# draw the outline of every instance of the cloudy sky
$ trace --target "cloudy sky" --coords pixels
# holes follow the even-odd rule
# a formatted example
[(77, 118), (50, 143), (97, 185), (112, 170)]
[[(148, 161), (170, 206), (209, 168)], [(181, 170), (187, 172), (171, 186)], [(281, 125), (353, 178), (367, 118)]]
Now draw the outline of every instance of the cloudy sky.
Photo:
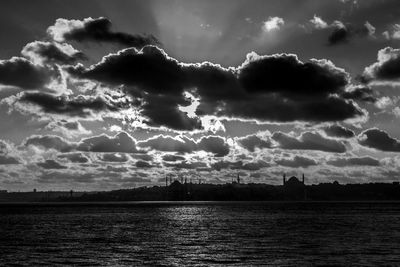
[(230, 182), (239, 173), (245, 182), (279, 184), (283, 173), (290, 175), (306, 175), (307, 183), (332, 182), (336, 180), (342, 183), (389, 182), (397, 180), (400, 168), (400, 4), (397, 0), (330, 1), (308, 0), (250, 1), (234, 0), (206, 1), (45, 1), (6, 1), (2, 2), (0, 15), (0, 188), (10, 190), (105, 190), (163, 183), (167, 174), (216, 183)]

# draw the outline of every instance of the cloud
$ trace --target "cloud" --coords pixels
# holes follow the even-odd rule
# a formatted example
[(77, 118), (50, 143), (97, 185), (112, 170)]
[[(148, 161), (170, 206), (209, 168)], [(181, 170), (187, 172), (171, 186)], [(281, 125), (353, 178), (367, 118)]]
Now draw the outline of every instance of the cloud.
[(368, 156), (364, 156), (366, 157), (358, 157), (342, 158), (338, 158), (327, 161), (327, 164), (332, 165), (337, 167), (354, 166), (379, 166), (380, 164), (379, 160), (376, 159)]
[(331, 125), (323, 128), (324, 132), (329, 136), (335, 137), (346, 138), (351, 138), (355, 136), (355, 133), (351, 130), (342, 126), (338, 125)]
[(197, 144), (198, 150), (202, 150), (204, 151), (213, 153), (215, 157), (222, 157), (228, 154), (229, 154), (229, 146), (222, 137), (216, 136), (205, 136), (201, 138)]
[(242, 163), (243, 164), (234, 164), (233, 167), (230, 168), (235, 169), (239, 169), (251, 171), (255, 171), (259, 170), (263, 168), (266, 168), (271, 166), (270, 164), (262, 160), (258, 160), (258, 161)]
[(5, 155), (1, 155), (0, 153), (0, 165), (18, 164), (20, 164), (19, 160), (16, 158), (11, 156)]
[(331, 26), (333, 29), (331, 33), (328, 38), (328, 42), (330, 45), (334, 45), (341, 44), (349, 42), (352, 38), (357, 37), (370, 37), (374, 36), (375, 32), (375, 27), (367, 21), (361, 26), (356, 27), (350, 24), (345, 25), (343, 22), (339, 21), (334, 21)]
[(208, 167), (206, 163), (202, 162), (192, 162), (182, 161), (184, 162), (174, 163), (164, 163), (164, 166), (168, 167), (172, 167), (176, 169), (203, 169)]
[(0, 140), (0, 154), (7, 154), (11, 151), (12, 147), (11, 149), (12, 145), (11, 144), (3, 140)]
[(163, 156), (162, 159), (164, 161), (170, 162), (181, 161), (185, 160), (185, 158), (181, 156), (175, 155), (167, 154)]
[(108, 164), (104, 170), (110, 172), (118, 172), (125, 173), (129, 171), (127, 167), (118, 167), (109, 165)]
[(123, 103), (115, 105), (113, 103), (101, 96), (86, 96), (82, 95), (74, 96), (68, 96), (64, 95), (60, 96), (56, 96), (52, 94), (46, 93), (36, 92), (28, 93), (26, 92), (20, 96), (18, 101), (26, 103), (30, 103), (39, 106), (43, 112), (57, 114), (62, 114), (72, 116), (86, 117), (92, 114), (92, 111), (117, 111), (123, 108)]
[(229, 152), (229, 146), (222, 137), (216, 136), (205, 136), (199, 139), (197, 142), (189, 138), (182, 136), (173, 137), (169, 136), (159, 135), (138, 143), (138, 146), (143, 147), (149, 147), (155, 150), (169, 152), (190, 153), (201, 150), (212, 153), (217, 157), (221, 157), (227, 155)]
[(377, 128), (373, 128), (363, 131), (358, 137), (358, 141), (361, 145), (383, 151), (396, 152), (400, 152), (400, 141), (394, 138), (393, 138), (386, 132)]
[(267, 21), (263, 22), (263, 24), (262, 28), (265, 32), (269, 32), (275, 30), (279, 30), (285, 23), (286, 22), (282, 19), (284, 18), (276, 17), (269, 17)]
[(266, 148), (270, 148), (273, 146), (272, 145), (271, 141), (267, 139), (268, 140), (263, 139), (260, 137), (256, 135), (250, 135), (240, 138), (237, 139), (238, 144), (246, 149), (251, 152), (254, 152), (256, 148), (261, 149)]
[(382, 33), (382, 34), (385, 38), (389, 40), (392, 39), (396, 40), (400, 39), (400, 24), (394, 24), (392, 25), (391, 25), (390, 29)]
[(23, 146), (34, 146), (46, 149), (53, 149), (62, 152), (68, 152), (74, 149), (76, 146), (75, 144), (66, 140), (65, 139), (58, 136), (52, 135), (34, 135), (29, 137), (23, 142)]
[(106, 153), (99, 156), (99, 158), (100, 160), (110, 162), (126, 162), (130, 159), (129, 158), (126, 154), (122, 153)]
[(139, 168), (151, 168), (152, 166), (149, 162), (143, 161), (137, 161), (135, 164), (136, 167)]
[(50, 159), (43, 162), (37, 163), (37, 165), (45, 169), (66, 169), (67, 167), (62, 165), (56, 161)]
[(313, 59), (305, 63), (298, 60), (297, 56), (290, 54), (280, 54), (269, 56), (261, 56), (254, 53), (247, 55), (247, 60), (238, 69), (238, 78), (241, 85), (248, 93), (247, 97), (241, 97), (242, 101), (229, 105), (225, 108), (234, 116), (285, 122), (290, 121), (327, 121), (342, 120), (353, 117), (361, 116), (363, 112), (351, 101), (347, 101), (341, 97), (349, 80), (349, 74), (328, 60), (317, 60)]
[(328, 27), (329, 27), (327, 23), (320, 17), (314, 14), (314, 16), (311, 20), (310, 18), (310, 23), (312, 24), (314, 28), (319, 29), (324, 29)]
[(0, 84), (14, 86), (29, 90), (34, 89), (38, 89), (43, 87), (51, 81), (51, 77), (54, 73), (54, 72), (44, 67), (34, 64), (30, 61), (24, 58), (20, 57), (13, 57), (8, 60), (0, 60)]
[(178, 107), (187, 106), (191, 104), (191, 100), (185, 97), (185, 92), (190, 90), (198, 99), (199, 104), (195, 113), (197, 116), (212, 115), (220, 117), (224, 117), (284, 122), (301, 121), (321, 122), (326, 121), (336, 121), (365, 116), (365, 112), (356, 105), (352, 97), (346, 94), (345, 88), (349, 85), (350, 75), (344, 70), (337, 67), (329, 60), (319, 60), (313, 59), (308, 62), (302, 62), (294, 54), (279, 54), (268, 56), (260, 56), (254, 53), (249, 53), (244, 63), (238, 67), (226, 69), (218, 65), (207, 62), (192, 64), (181, 63), (170, 57), (162, 50), (153, 46), (147, 46), (140, 50), (132, 48), (122, 50), (115, 54), (111, 54), (103, 58), (99, 63), (85, 69), (82, 64), (67, 69), (71, 74), (78, 77), (95, 80), (116, 86), (124, 85), (127, 92), (139, 100), (139, 108), (143, 116), (147, 118), (146, 123), (152, 126), (163, 126), (178, 130), (194, 130), (202, 127), (198, 117), (190, 117)]
[(131, 153), (135, 153), (140, 152), (136, 146), (136, 140), (126, 132), (121, 132), (111, 137), (104, 134), (87, 138), (82, 139), (78, 144), (76, 149), (80, 151), (99, 152), (110, 152)]
[(33, 62), (41, 65), (50, 63), (51, 64), (59, 63), (60, 64), (72, 64), (80, 60), (86, 59), (85, 55), (81, 52), (73, 48), (71, 45), (63, 43), (63, 44), (51, 42), (37, 41), (29, 43), (22, 49), (21, 54), (28, 59)]
[(66, 154), (58, 155), (58, 158), (64, 159), (68, 159), (70, 162), (75, 163), (85, 163), (89, 162), (89, 160), (86, 156), (81, 153), (70, 153)]
[(34, 135), (26, 139), (23, 143), (24, 146), (30, 146), (30, 145), (47, 149), (54, 149), (61, 152), (81, 151), (86, 152), (94, 152), (105, 153), (109, 152), (132, 153), (141, 153), (142, 151), (138, 150), (136, 146), (136, 140), (126, 132), (121, 132), (113, 136), (109, 136), (104, 134), (81, 139), (79, 142), (70, 142), (58, 136), (52, 135)]
[(349, 37), (350, 33), (346, 26), (341, 22), (340, 21), (336, 21), (332, 23), (333, 29), (331, 33), (328, 38), (328, 41), (330, 45), (334, 45), (347, 42), (349, 41)]
[(84, 128), (79, 121), (69, 121), (61, 119), (57, 121), (53, 121), (48, 124), (45, 129), (51, 131), (59, 132), (65, 136), (68, 137), (72, 137), (91, 134), (92, 132)]
[(342, 153), (346, 152), (346, 148), (344, 144), (340, 141), (323, 137), (322, 135), (316, 132), (306, 132), (302, 133), (299, 137), (295, 137), (281, 132), (275, 132), (272, 136), (272, 138), (279, 143), (279, 147), (283, 149), (300, 150), (316, 150), (320, 151), (338, 153)]
[(258, 160), (258, 161), (249, 162), (237, 161), (219, 161), (212, 164), (211, 167), (216, 170), (219, 171), (223, 169), (241, 170), (254, 171), (260, 170), (260, 169), (269, 167), (272, 166), (268, 163), (262, 160)]
[(95, 178), (99, 175), (96, 173), (92, 173), (84, 172), (86, 173), (77, 172), (55, 171), (48, 171), (50, 172), (45, 172), (41, 174), (37, 177), (37, 181), (40, 183), (48, 183), (55, 184), (66, 183), (71, 184), (71, 182), (84, 183), (91, 183), (95, 182)]
[(376, 96), (374, 96), (374, 91), (370, 88), (363, 85), (359, 85), (357, 86), (349, 86), (343, 94), (342, 93), (343, 98), (348, 99), (358, 100), (364, 102), (375, 103), (377, 100)]
[(395, 49), (390, 47), (386, 47), (386, 48), (379, 50), (377, 57), (377, 61), (371, 65), (365, 68), (362, 77), (365, 82), (378, 81), (395, 82), (399, 80), (400, 76), (400, 49)]
[(161, 135), (156, 136), (137, 143), (139, 147), (149, 147), (155, 150), (162, 151), (171, 152), (190, 153), (196, 150), (197, 146), (194, 140), (188, 138), (183, 136), (174, 137)]
[(295, 168), (303, 167), (304, 168), (308, 168), (306, 167), (317, 165), (317, 162), (313, 159), (301, 156), (294, 156), (293, 158), (287, 159), (283, 159), (275, 160), (276, 163), (282, 166), (290, 167)]
[(197, 118), (191, 118), (184, 112), (179, 109), (179, 104), (189, 105), (185, 100), (181, 101), (174, 96), (154, 96), (147, 96), (145, 99), (145, 103), (141, 107), (143, 117), (144, 116), (147, 118), (145, 122), (150, 126), (156, 127), (160, 126), (164, 126), (176, 130), (189, 130), (200, 129), (202, 128), (201, 121)]
[[(197, 118), (189, 118), (186, 113), (180, 110), (178, 106), (187, 106), (192, 103), (184, 97), (183, 92), (184, 88), (189, 85), (182, 66), (175, 60), (166, 55), (164, 51), (154, 46), (147, 46), (140, 50), (133, 48), (124, 49), (115, 54), (111, 54), (103, 58), (103, 60), (89, 69), (84, 69), (81, 65), (68, 69), (71, 73), (84, 78), (93, 79), (115, 85), (124, 85), (129, 86), (127, 92), (142, 100), (139, 107), (142, 111), (142, 115), (148, 119), (147, 123), (152, 126), (166, 126), (173, 129), (180, 130), (190, 130), (202, 128), (200, 122)], [(136, 88), (140, 88), (139, 92)]]
[(142, 47), (148, 44), (159, 44), (158, 40), (153, 35), (142, 35), (136, 34), (136, 35), (120, 32), (113, 32), (111, 29), (112, 22), (105, 17), (93, 18), (90, 17), (83, 20), (69, 20), (61, 18), (57, 19), (54, 25), (47, 28), (47, 33), (57, 42), (71, 41), (84, 42), (101, 42), (112, 43), (127, 47)]

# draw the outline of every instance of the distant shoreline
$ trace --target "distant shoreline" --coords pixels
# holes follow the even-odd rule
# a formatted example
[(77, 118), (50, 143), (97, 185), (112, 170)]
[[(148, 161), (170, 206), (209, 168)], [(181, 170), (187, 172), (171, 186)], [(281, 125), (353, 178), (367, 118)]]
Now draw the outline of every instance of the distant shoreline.
[(260, 204), (265, 203), (278, 204), (295, 203), (299, 204), (304, 203), (304, 204), (333, 203), (344, 204), (349, 203), (372, 204), (376, 203), (385, 204), (400, 204), (400, 200), (288, 200), (284, 201), (276, 200), (261, 200), (259, 201), (255, 200), (245, 201), (247, 200), (239, 201), (233, 201), (88, 201), (76, 202), (54, 201), (45, 202), (43, 201), (21, 202), (0, 202), (0, 206), (20, 206), (27, 205), (50, 206), (74, 206), (85, 205), (89, 206), (104, 205), (145, 205), (149, 204), (172, 205), (195, 205), (224, 204), (228, 205), (231, 204)]

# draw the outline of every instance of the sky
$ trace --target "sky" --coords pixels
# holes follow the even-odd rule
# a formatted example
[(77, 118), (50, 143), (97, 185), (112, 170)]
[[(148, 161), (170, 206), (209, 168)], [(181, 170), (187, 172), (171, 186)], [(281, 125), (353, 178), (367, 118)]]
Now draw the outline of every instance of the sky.
[(164, 184), (166, 175), (211, 183), (225, 183), (240, 175), (242, 181), (249, 183), (281, 184), (283, 174), (301, 176), (304, 172), (307, 184), (337, 181), (343, 183), (391, 182), (399, 180), (400, 166), (400, 88), (400, 2), (393, 0), (310, 0), (250, 1), (234, 0), (204, 1), (183, 0), (167, 1), (49, 1), (7, 0), (2, 2), (0, 15), (0, 188), (12, 191), (49, 190), (107, 190)]

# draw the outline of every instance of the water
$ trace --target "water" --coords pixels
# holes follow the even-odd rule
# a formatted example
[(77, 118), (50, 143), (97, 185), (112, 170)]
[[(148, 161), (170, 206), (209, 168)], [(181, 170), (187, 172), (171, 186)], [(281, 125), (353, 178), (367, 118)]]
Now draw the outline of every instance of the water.
[(257, 203), (251, 202), (237, 203), (204, 202), (200, 203), (139, 203), (45, 204), (16, 205), (0, 204), (0, 265), (33, 266), (61, 266), (65, 265), (86, 266), (255, 266), (395, 266), (400, 266), (400, 203), (285, 203), (267, 202)]

